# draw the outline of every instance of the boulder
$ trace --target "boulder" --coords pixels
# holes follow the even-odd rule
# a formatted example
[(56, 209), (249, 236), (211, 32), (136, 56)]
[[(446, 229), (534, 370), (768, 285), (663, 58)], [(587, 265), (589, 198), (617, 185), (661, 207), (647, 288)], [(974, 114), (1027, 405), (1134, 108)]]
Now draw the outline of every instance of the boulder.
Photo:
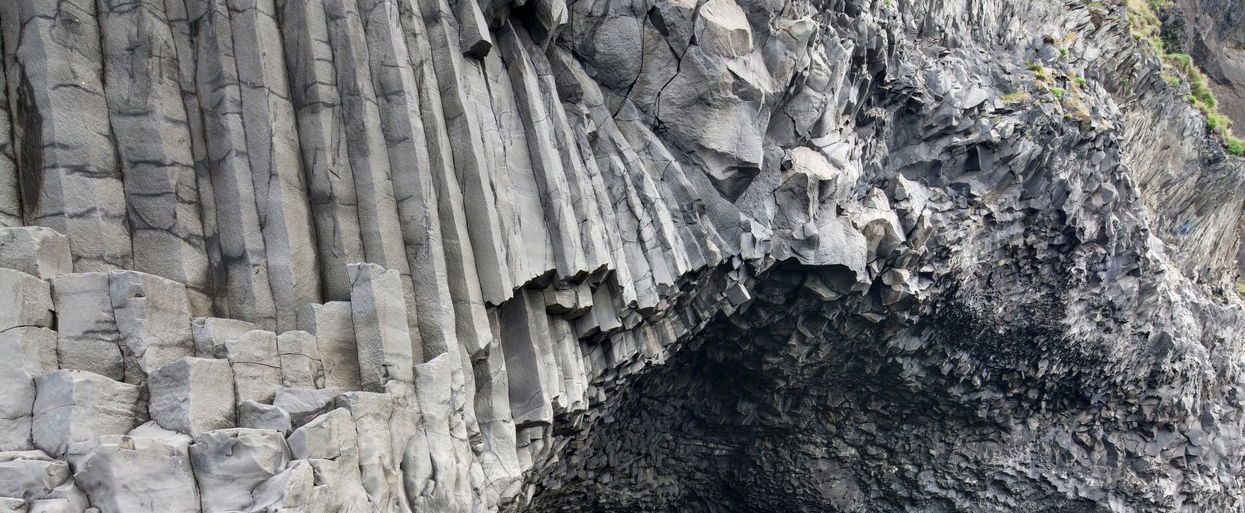
[(195, 350), (190, 327), (190, 307), (185, 285), (161, 277), (134, 271), (120, 271), (110, 274), (110, 295), (126, 368), (126, 382), (138, 383), (149, 373), (170, 362), (183, 357), (194, 355)]

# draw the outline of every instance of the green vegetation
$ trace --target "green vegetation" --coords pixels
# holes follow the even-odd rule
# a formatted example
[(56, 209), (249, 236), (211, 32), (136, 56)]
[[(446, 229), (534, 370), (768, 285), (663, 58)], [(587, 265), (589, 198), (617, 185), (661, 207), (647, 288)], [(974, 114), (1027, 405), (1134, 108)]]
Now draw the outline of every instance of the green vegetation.
[[(1205, 115), (1207, 130), (1222, 139), (1224, 145), (1229, 153), (1239, 156), (1245, 156), (1245, 141), (1234, 136), (1231, 129), (1231, 120), (1218, 111), (1218, 103), (1208, 83), (1207, 77), (1197, 66), (1189, 55), (1180, 53), (1166, 53), (1161, 36), (1162, 26), (1158, 13), (1173, 6), (1173, 0), (1125, 0), (1132, 35), (1150, 44), (1162, 57), (1165, 69), (1160, 76), (1169, 87), (1176, 88), (1187, 81), (1190, 89), (1189, 102)], [(1126, 79), (1123, 84), (1124, 90), (1129, 87)]]
[(1086, 79), (1082, 77), (1078, 77), (1074, 79), (1074, 84), (1078, 87), (1084, 87), (1086, 84)]
[(1051, 91), (1058, 100), (1062, 101), (1065, 96), (1067, 91), (1062, 88), (1056, 87), (1051, 89)]
[(1022, 102), (1027, 101), (1030, 97), (1029, 93), (1023, 91), (1019, 91), (1003, 95), (999, 97), (1005, 104), (1010, 104)]
[(1100, 2), (1089, 2), (1087, 5), (1088, 8), (1095, 9), (1103, 9), (1104, 5)]

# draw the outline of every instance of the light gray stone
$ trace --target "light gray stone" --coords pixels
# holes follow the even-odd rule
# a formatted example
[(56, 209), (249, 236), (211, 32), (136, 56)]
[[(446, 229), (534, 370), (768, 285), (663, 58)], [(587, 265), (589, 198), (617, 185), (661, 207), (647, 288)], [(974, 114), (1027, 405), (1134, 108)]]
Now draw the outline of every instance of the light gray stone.
[(57, 316), (57, 351), (61, 368), (88, 371), (119, 381), (125, 380), (125, 371), (120, 344), (121, 335), (117, 329), (111, 299), (108, 273), (94, 272), (56, 276), (50, 280), (54, 303), (59, 312)]
[(189, 449), (191, 460), (201, 497), (202, 512), (207, 513), (243, 511), (252, 503), (251, 492), (262, 483), (283, 470), (291, 457), (285, 439), (280, 432), (271, 430), (235, 428), (206, 432), (196, 437)]
[(337, 301), (321, 305), (317, 304), (307, 305), (299, 311), (299, 329), (315, 335), (324, 370), (324, 387), (342, 391), (361, 390), (359, 359), (359, 354), (356, 344), (351, 302)]
[(102, 0), (99, 5), (106, 99), (110, 114), (109, 118), (124, 185), (128, 220), (133, 236), (133, 269), (167, 278), (185, 284), (195, 312), (203, 315), (211, 308), (207, 293), (209, 273), (203, 226), (196, 204), (199, 198), (186, 112), (183, 106), (173, 36), (167, 19), (163, 0)]
[(75, 470), (74, 479), (87, 495), (92, 506), (99, 509), (100, 513), (126, 513), (134, 511), (159, 511), (173, 513), (195, 513), (200, 511), (200, 499), (186, 445), (167, 443), (159, 439), (116, 435), (108, 435), (71, 445), (67, 457)]
[(72, 272), (72, 260), (68, 238), (53, 229), (41, 227), (0, 228), (0, 268), (14, 269), (43, 279), (47, 279)]
[(244, 428), (276, 430), (284, 436), (289, 434), (292, 429), (292, 423), (290, 414), (277, 406), (258, 403), (254, 401), (243, 401), (237, 405), (238, 415), (238, 426)]
[(235, 426), (235, 404), (233, 372), (229, 362), (225, 360), (187, 357), (166, 364), (148, 376), (149, 403), (148, 408), (152, 419), (164, 428), (195, 436), (210, 430), (229, 428)]
[(0, 451), (14, 451), (35, 449), (31, 437), (34, 405), (36, 396), (35, 377), (57, 370), (56, 347), (56, 333), (45, 328), (19, 327), (0, 332), (0, 354), (5, 355), (6, 363), (0, 367), (0, 417)]
[(411, 334), (408, 329), (406, 307), (399, 273), (395, 270), (386, 270), (376, 264), (351, 264), (348, 268), (352, 283), (351, 307), (358, 352), (361, 386), (368, 391), (382, 391), (386, 382), (392, 380), (410, 382), (412, 378)]
[(253, 323), (232, 319), (207, 317), (192, 319), (192, 335), (195, 344), (196, 356), (203, 358), (226, 358), (226, 343), (259, 328)]
[(250, 400), (262, 403), (271, 403), (276, 391), (282, 384), (280, 361), (277, 346), (277, 337), (272, 331), (254, 330), (226, 343), (226, 357), (232, 368), (235, 382), (236, 402), (241, 402)]
[(0, 497), (23, 498), (31, 509), (40, 501), (60, 501), (66, 508), (61, 510), (80, 513), (88, 507), (88, 499), (73, 479), (73, 471), (67, 461), (53, 459), (43, 452), (35, 451), (0, 452)]
[(141, 390), (138, 386), (113, 380), (90, 372), (71, 370), (58, 370), (36, 378), (36, 397), (34, 405), (33, 440), (35, 446), (54, 456), (64, 455), (71, 444), (92, 439), (100, 435), (125, 434), (135, 426), (142, 415), (138, 403)]
[[(75, 272), (88, 272), (130, 268), (132, 243), (126, 221), (126, 201), (116, 159), (102, 80), (101, 42), (95, 0), (18, 0), (0, 3), (0, 30), (3, 34), (8, 98), (13, 116), (12, 135), (23, 186), (25, 218), (32, 223), (57, 230), (71, 240)], [(62, 30), (68, 25), (76, 30)]]
[(132, 271), (120, 271), (111, 274), (109, 280), (110, 293), (115, 321), (120, 335), (120, 345), (126, 367), (126, 382), (138, 383), (149, 373), (165, 364), (183, 357), (194, 355), (195, 349), (190, 327), (191, 323), (190, 305), (185, 286), (177, 282), (153, 275)]
[(48, 283), (34, 276), (18, 271), (0, 268), (0, 296), (7, 299), (0, 307), (0, 330), (23, 326), (52, 327), (54, 307)]
[(319, 349), (317, 337), (305, 331), (287, 331), (278, 336), (277, 343), (282, 375), (282, 382), (284, 386), (298, 388), (323, 388), (325, 383), (324, 370), (321, 353)]
[(276, 392), (272, 405), (288, 413), (291, 425), (295, 428), (300, 427), (320, 415), (332, 409), (333, 402), (336, 392), (330, 389), (317, 389), (280, 387)]
[(301, 154), (283, 52), (272, 50), (281, 46), (281, 35), (276, 24), (276, 9), (272, 0), (229, 1), (229, 23), (232, 29), (234, 57), (237, 68), (241, 110), (245, 131), (246, 155), (249, 159), (258, 216), (263, 236), (276, 319), (275, 331), (282, 332), (295, 328), (297, 308), (306, 304), (320, 302), (320, 283), (310, 210), (303, 175)]

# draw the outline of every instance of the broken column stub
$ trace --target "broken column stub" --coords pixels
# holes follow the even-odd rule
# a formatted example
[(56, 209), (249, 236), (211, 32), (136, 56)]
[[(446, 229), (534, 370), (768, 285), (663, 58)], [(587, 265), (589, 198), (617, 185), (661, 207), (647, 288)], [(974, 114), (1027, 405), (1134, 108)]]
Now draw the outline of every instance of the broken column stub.
[(193, 356), (195, 351), (190, 322), (191, 318), (189, 300), (184, 285), (168, 279), (135, 271), (119, 271), (111, 274), (109, 279), (111, 300), (116, 323), (120, 336), (120, 344), (126, 368), (126, 382), (137, 383), (163, 365), (183, 357)]
[(364, 390), (377, 392), (384, 391), (384, 383), (392, 379), (407, 382), (412, 381), (412, 343), (407, 320), (407, 312), (400, 275), (397, 270), (387, 270), (375, 264), (349, 264), (348, 271), (352, 285), (351, 302), (355, 334), (358, 350), (361, 384)]

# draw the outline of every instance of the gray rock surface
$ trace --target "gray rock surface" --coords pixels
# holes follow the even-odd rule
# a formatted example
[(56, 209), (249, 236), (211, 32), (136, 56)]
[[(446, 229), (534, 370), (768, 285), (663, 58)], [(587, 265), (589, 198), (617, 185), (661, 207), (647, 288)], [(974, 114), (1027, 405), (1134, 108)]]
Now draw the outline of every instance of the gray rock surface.
[[(12, 0), (0, 5), (0, 299), (0, 476), (0, 512), (627, 512), (1237, 511), (1245, 507), (1241, 354), (1245, 305), (1233, 288), (1245, 201), (1245, 166), (1207, 135), (1206, 120), (1166, 78), (1157, 56), (1130, 33), (1123, 4), (1048, 1), (438, 0)], [(1197, 27), (1232, 25), (1237, 17), (1226, 0), (1180, 0)], [(1230, 28), (1190, 43), (1224, 46)]]

